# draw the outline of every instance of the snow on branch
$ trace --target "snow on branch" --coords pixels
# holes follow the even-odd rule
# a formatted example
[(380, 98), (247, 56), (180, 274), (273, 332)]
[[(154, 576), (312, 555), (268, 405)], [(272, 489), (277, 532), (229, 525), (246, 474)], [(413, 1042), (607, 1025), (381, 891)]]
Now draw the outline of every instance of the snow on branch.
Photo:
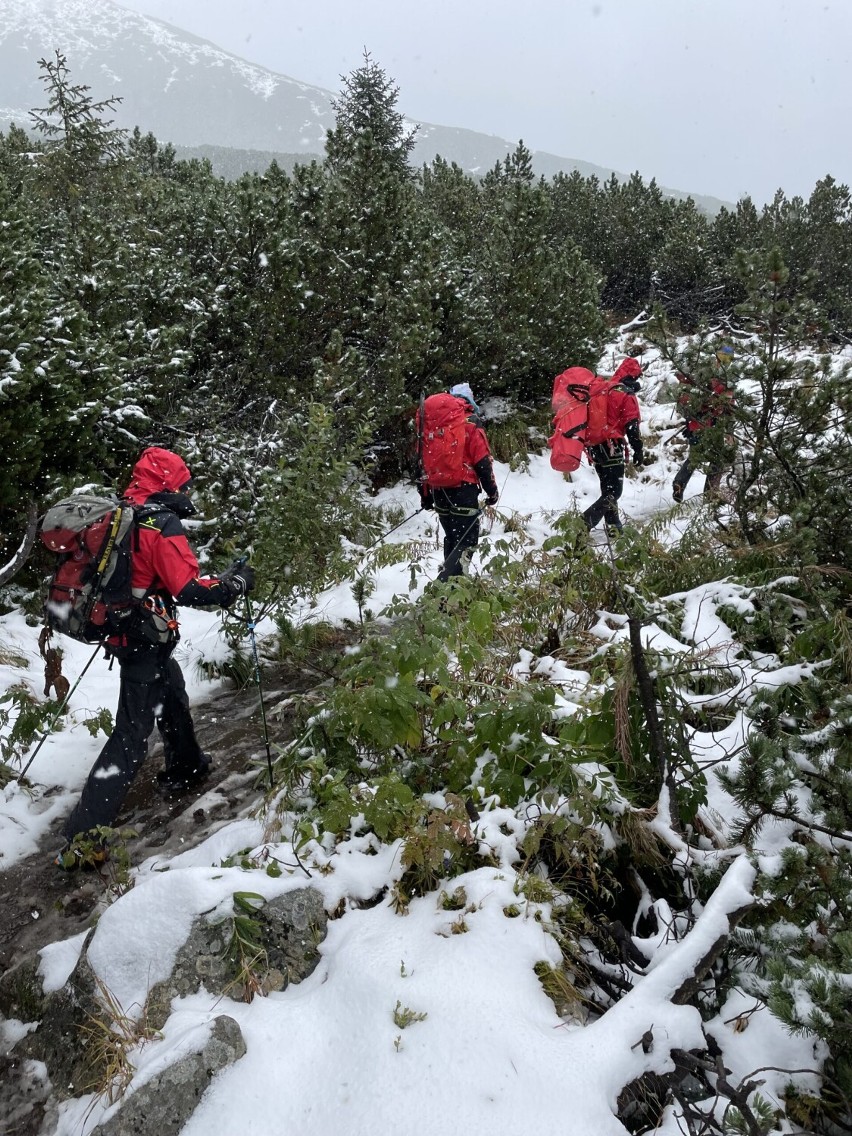
[(38, 515), (35, 502), (31, 501), (28, 506), (27, 515), (27, 526), (21, 543), (10, 561), (4, 566), (0, 568), (0, 586), (4, 585), (11, 580), (27, 560), (34, 543), (37, 531)]
[(696, 992), (699, 984), (723, 949), (733, 929), (755, 902), (752, 890), (757, 871), (744, 854), (731, 865), (705, 906), (694, 927), (680, 942), (663, 950), (650, 962), (647, 972), (624, 997), (588, 1028), (586, 1036), (594, 1035), (594, 1048), (613, 1055), (607, 1071), (608, 1089), (614, 1100), (624, 1087), (647, 1072), (665, 1073), (674, 1070), (673, 1050), (702, 1050), (707, 1046), (700, 1015), (694, 1006), (686, 1005)]

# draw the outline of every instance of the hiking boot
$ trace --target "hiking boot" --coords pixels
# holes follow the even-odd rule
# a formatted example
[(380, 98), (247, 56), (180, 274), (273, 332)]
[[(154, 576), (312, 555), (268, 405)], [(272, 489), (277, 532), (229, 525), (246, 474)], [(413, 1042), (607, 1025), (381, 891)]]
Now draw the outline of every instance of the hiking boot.
[(156, 779), (161, 792), (167, 796), (178, 795), (204, 782), (209, 775), (212, 765), (207, 755), (201, 755), (206, 759), (195, 769), (191, 771), (169, 770), (162, 770), (156, 774)]
[(672, 488), (672, 494), (673, 500), (677, 503), (683, 502), (684, 488), (679, 482), (674, 482)]

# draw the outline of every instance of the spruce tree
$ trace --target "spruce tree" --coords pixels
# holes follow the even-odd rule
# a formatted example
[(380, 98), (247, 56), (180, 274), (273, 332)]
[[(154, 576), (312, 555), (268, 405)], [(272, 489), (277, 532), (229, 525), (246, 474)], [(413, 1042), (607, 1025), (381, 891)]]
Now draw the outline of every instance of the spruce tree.
[(50, 199), (55, 200), (71, 218), (100, 189), (105, 199), (109, 197), (110, 176), (116, 163), (124, 158), (126, 132), (115, 127), (104, 115), (112, 112), (121, 100), (116, 97), (103, 100), (94, 100), (87, 85), (72, 83), (66, 57), (57, 49), (53, 60), (41, 59), (39, 64), (48, 101), (47, 106), (32, 110), (30, 114), (35, 131), (44, 139), (45, 153), (39, 160), (43, 172), (40, 180)]
[(398, 89), (366, 54), (363, 66), (345, 80), (343, 96), (334, 104), (338, 122), (328, 137), (325, 167), (328, 179), (305, 250), (305, 284), (312, 294), (312, 308), (322, 307), (323, 336), (319, 346), (341, 381), (333, 395), (338, 409), (357, 422), (369, 417), (379, 424), (400, 410), (422, 377), (422, 357), (434, 335), (430, 306), (430, 235), (421, 218), (413, 173), (407, 163), (413, 140), (397, 107)]
[(405, 117), (397, 108), (399, 88), (365, 50), (362, 65), (343, 79), (343, 93), (332, 104), (336, 120), (335, 127), (326, 133), (326, 165), (333, 174), (340, 174), (355, 164), (363, 166), (373, 161), (393, 171), (402, 179), (410, 179), (412, 175), (409, 158), (415, 142), (415, 132), (406, 123)]

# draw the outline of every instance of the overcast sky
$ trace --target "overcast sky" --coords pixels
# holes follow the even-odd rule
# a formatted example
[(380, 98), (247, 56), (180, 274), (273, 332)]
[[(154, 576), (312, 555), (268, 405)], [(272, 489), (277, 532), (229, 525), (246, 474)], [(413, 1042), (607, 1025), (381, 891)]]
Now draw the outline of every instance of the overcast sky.
[(852, 185), (852, 148), (848, 143), (852, 113), (852, 0), (417, 0), (124, 0), (122, 6), (155, 16), (280, 73), (337, 92), (341, 77), (359, 65), (364, 47), (400, 88), (399, 109), (412, 119), (490, 133), (559, 155), (656, 178), (663, 185), (734, 201), (747, 193), (762, 204), (780, 187), (789, 195), (809, 195), (816, 181), (827, 174)]

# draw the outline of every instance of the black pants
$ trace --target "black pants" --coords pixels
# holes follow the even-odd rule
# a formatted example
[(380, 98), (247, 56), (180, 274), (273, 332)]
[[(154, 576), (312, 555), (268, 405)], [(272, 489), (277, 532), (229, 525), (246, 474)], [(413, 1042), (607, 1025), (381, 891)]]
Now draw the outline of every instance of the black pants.
[(180, 774), (193, 772), (206, 762), (195, 736), (184, 679), (179, 666), (168, 654), (169, 649), (146, 647), (137, 648), (127, 659), (120, 662), (121, 678), (119, 700), (114, 729), (91, 770), (77, 805), (64, 826), (64, 836), (69, 840), (98, 826), (112, 826), (141, 763), (147, 755), (148, 740), (156, 722), (162, 736), (166, 770)]
[(607, 527), (613, 527), (620, 530), (622, 526), (617, 505), (623, 491), (625, 466), (623, 460), (613, 462), (611, 457), (608, 464), (596, 461), (595, 467), (600, 483), (601, 496), (582, 514), (588, 529), (594, 528), (604, 518)]
[(452, 577), (465, 574), (480, 534), (479, 486), (465, 482), (462, 486), (433, 490), (434, 507), (444, 533), (444, 563), (437, 578), (444, 582)]
[[(687, 441), (690, 448), (687, 457), (676, 474), (673, 484), (681, 488), (681, 497), (692, 475), (695, 471), (695, 467), (692, 462), (694, 452), (698, 462), (703, 458), (700, 433), (687, 433)], [(704, 491), (719, 492), (724, 465), (721, 461), (710, 459), (707, 464), (705, 487)], [(695, 452), (691, 447), (696, 447)]]

